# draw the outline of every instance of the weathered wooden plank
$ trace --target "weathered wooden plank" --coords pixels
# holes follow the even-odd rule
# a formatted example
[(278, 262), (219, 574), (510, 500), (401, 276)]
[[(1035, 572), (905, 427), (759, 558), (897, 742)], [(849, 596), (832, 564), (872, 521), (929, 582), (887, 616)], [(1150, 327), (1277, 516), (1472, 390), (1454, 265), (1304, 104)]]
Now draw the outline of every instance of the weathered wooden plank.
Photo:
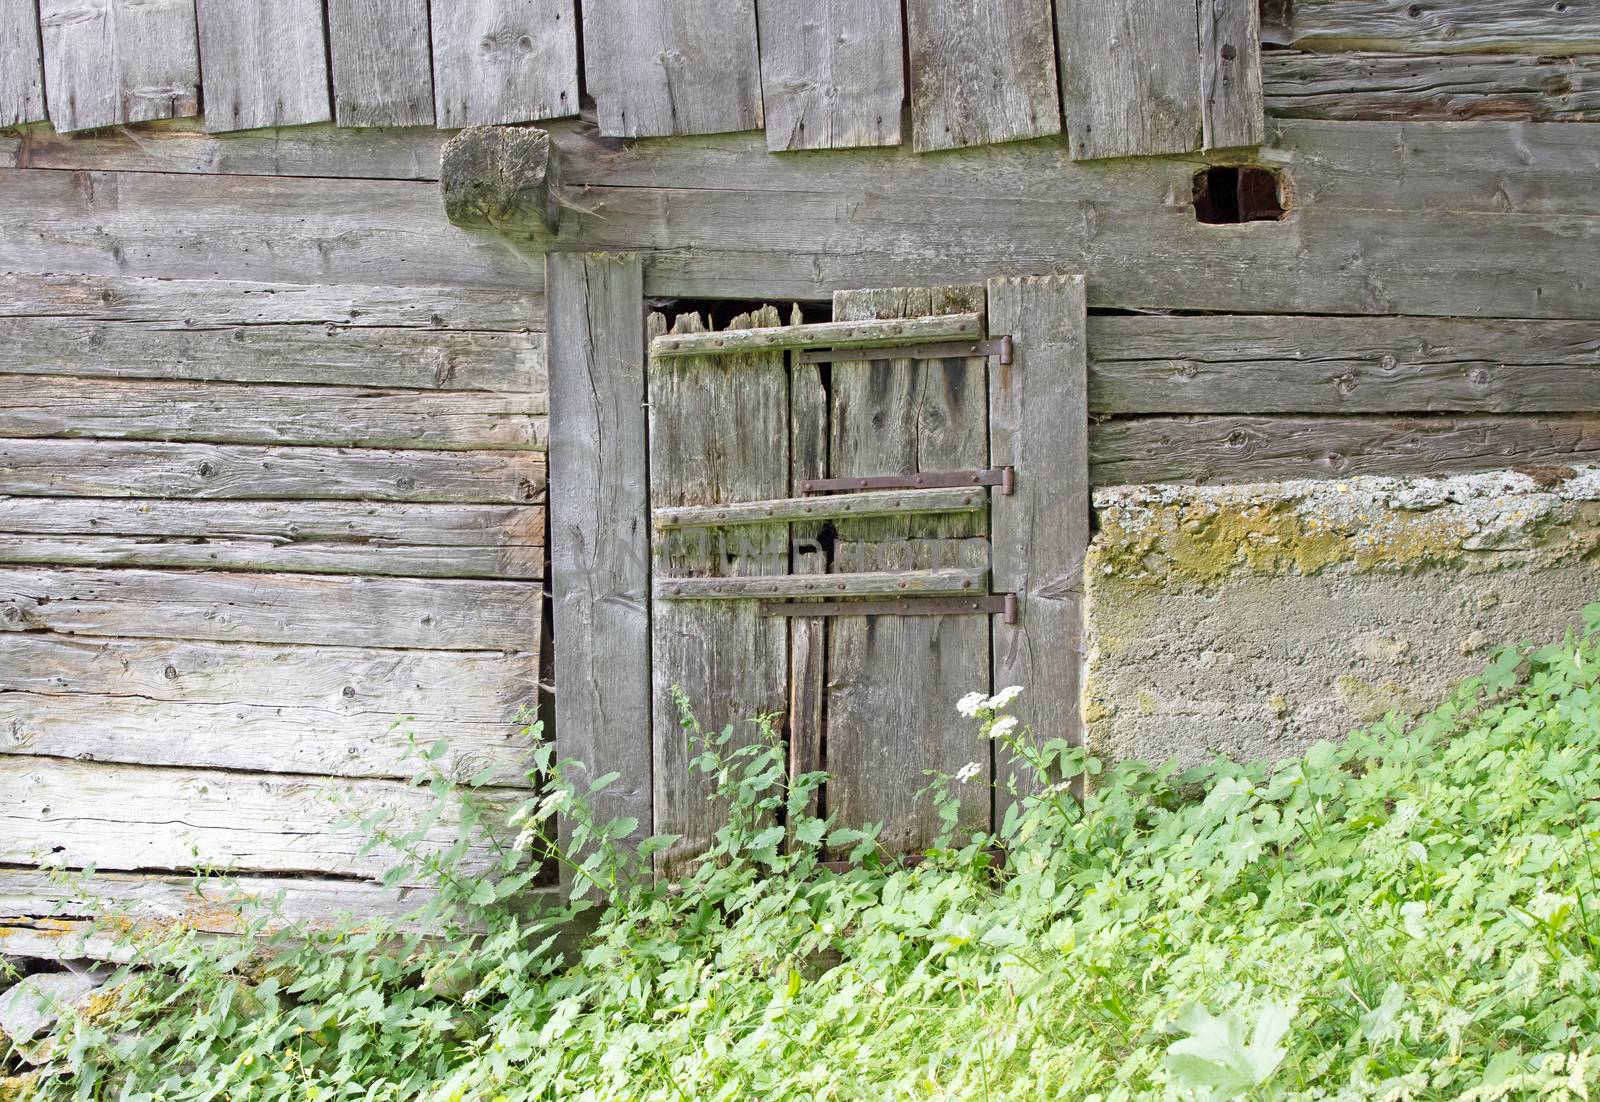
[(1202, 147), (1202, 75), (1198, 45), (1195, 0), (1107, 0), (1091, 4), (1057, 0), (1056, 23), (1061, 61), (1061, 96), (1073, 158), (1080, 160), (1186, 152)]
[(1300, 478), (1342, 478), (1360, 475), (1434, 475), (1510, 468), (1593, 463), (1600, 459), (1600, 417), (1546, 415), (1539, 417), (1312, 417), (1228, 416), (1115, 420), (1094, 426), (1090, 434), (1091, 477), (1094, 485), (1157, 482), (1225, 483)]
[(455, 135), (443, 148), (440, 165), (440, 189), (446, 216), (452, 224), (469, 228), (492, 228), (509, 235), (546, 239), (559, 229), (563, 200), (559, 151), (548, 131), (535, 127), (473, 126)]
[(1323, 54), (1272, 50), (1262, 59), (1267, 108), (1275, 117), (1343, 120), (1452, 121), (1511, 119), (1551, 122), (1592, 122), (1600, 120), (1600, 55), (1553, 58), (1522, 54), (1451, 54), (1403, 55), (1360, 53)]
[[(1061, 276), (989, 280), (988, 306), (995, 325), (1014, 335), (1014, 362), (991, 366), (989, 378), (991, 461), (1016, 467), (1016, 492), (992, 498), (991, 531), (994, 589), (1018, 594), (1020, 607), (1016, 624), (993, 619), (993, 684), (997, 689), (1019, 684), (1025, 691), (1011, 710), (1037, 739), (1064, 738), (1076, 746), (1083, 743), (1080, 686), (1083, 646), (1082, 618), (1083, 566), (1090, 535), (1085, 296), (1082, 276)], [(996, 815), (1010, 802), (1007, 779), (1021, 771), (1019, 790), (1028, 791), (1033, 780), (1017, 761), (1003, 760), (996, 746)]]
[(205, 125), (214, 132), (321, 122), (331, 120), (327, 44), (324, 36), (322, 4), (317, 0), (195, 0), (205, 103)]
[(383, 504), (371, 502), (236, 502), (0, 497), (0, 562), (90, 566), (134, 566), (449, 577), (540, 578), (544, 541), (543, 508), (522, 506), (431, 504)]
[(1258, 0), (1198, 0), (1202, 135), (1204, 148), (1211, 149), (1260, 145), (1265, 139), (1265, 126), (1261, 64), (1260, 6)]
[(40, 316), (0, 318), (0, 373), (107, 379), (154, 379), (249, 383), (290, 383), (370, 388), (394, 388), (480, 392), (497, 395), (510, 404), (519, 397), (523, 412), (543, 411), (547, 386), (543, 334), (428, 330), (303, 324), (250, 324), (175, 316), (159, 322), (84, 320), (47, 314)]
[(0, 128), (44, 120), (47, 116), (37, 7), (33, 0), (3, 0), (0, 4), (0, 56), (7, 58), (7, 64), (0, 72)]
[[(635, 838), (650, 833), (652, 821), (650, 682), (648, 475), (642, 270), (638, 257), (551, 255), (547, 267), (551, 321), (551, 456), (556, 490), (550, 503), (553, 632), (562, 642), (555, 649), (555, 728), (559, 758), (577, 763), (586, 781), (616, 771), (618, 780), (592, 799), (601, 824), (623, 817), (636, 819)], [(562, 838), (571, 840), (573, 823), (562, 821)]]
[[(975, 760), (980, 770), (964, 791), (959, 822), (966, 828), (986, 829), (990, 823), (989, 750), (953, 708), (954, 699), (967, 689), (989, 688), (990, 632), (986, 616), (883, 616), (835, 617), (828, 622), (826, 766), (831, 776), (826, 793), (827, 808), (843, 825), (885, 824), (879, 842), (895, 853), (924, 850), (939, 833), (938, 815), (918, 794), (927, 786), (929, 769), (953, 775)], [(980, 356), (939, 361), (896, 360), (834, 364), (831, 371), (829, 475), (839, 477), (983, 467), (988, 466), (986, 359)], [(911, 570), (951, 578), (950, 584), (926, 592), (988, 595), (987, 515), (839, 520), (828, 582), (849, 576), (838, 572)], [(982, 288), (935, 288), (840, 292), (834, 299), (834, 318), (847, 320), (983, 310)]]
[[(436, 798), (429, 790), (390, 780), (326, 778), (291, 775), (239, 775), (219, 771), (88, 763), (7, 755), (0, 758), (0, 782), (9, 797), (0, 803), (0, 862), (36, 865), (45, 855), (61, 867), (123, 870), (212, 868), (260, 872), (379, 877), (398, 861), (393, 851), (381, 846), (364, 855), (365, 835), (352, 818), (388, 812), (390, 829), (403, 832), (433, 809)], [(428, 828), (420, 847), (424, 852), (446, 848), (458, 837), (459, 819), (451, 808)], [(459, 867), (466, 874), (492, 866), (496, 851), (482, 839), (469, 847)]]
[(1521, 52), (1555, 56), (1600, 52), (1600, 8), (1589, 2), (1552, 2), (1548, 0), (1452, 0), (1419, 4), (1410, 0), (1297, 0), (1288, 7), (1288, 19), (1283, 43), (1299, 49), (1433, 53), (1478, 51)]
[(452, 452), (365, 450), (350, 451), (328, 448), (55, 440), (0, 440), (0, 494), (54, 497), (70, 496), (242, 500), (352, 500), (524, 504), (542, 499), (545, 485), (544, 455), (534, 452)]
[(0, 632), (54, 631), (63, 634), (453, 650), (499, 649), (528, 650), (536, 648), (540, 616), (540, 587), (524, 582), (185, 571), (54, 569), (18, 566), (0, 569)]
[(1420, 412), (1520, 413), (1600, 411), (1600, 326), (1587, 322), (1230, 315), (1225, 317), (1104, 316), (1089, 319), (1090, 408), (1098, 415), (1234, 413), (1387, 413)]
[(484, 391), (445, 392), (354, 387), (308, 387), (137, 379), (84, 379), (67, 376), (0, 375), (0, 437), (27, 438), (182, 441), (266, 445), (297, 445), (459, 450), (542, 450), (545, 446), (544, 394), (497, 394)]
[(987, 577), (987, 569), (970, 567), (943, 569), (914, 569), (833, 573), (825, 576), (795, 575), (770, 575), (719, 577), (657, 577), (654, 584), (655, 598), (686, 601), (767, 598), (894, 596), (959, 596), (978, 592)]
[[(827, 631), (825, 620), (817, 617), (793, 617), (789, 627), (790, 664), (787, 733), (790, 778), (824, 770)], [(795, 361), (790, 366), (790, 484), (795, 487), (804, 480), (828, 477), (828, 396), (820, 365)], [(790, 525), (790, 572), (826, 574), (829, 556), (822, 540), (824, 529), (821, 523), (809, 522)], [(819, 809), (818, 794), (814, 791), (807, 802), (807, 811), (814, 815)], [(802, 324), (803, 317), (797, 305), (791, 313), (792, 324)]]
[(0, 753), (125, 763), (339, 776), (412, 777), (425, 768), (422, 752), (442, 737), (448, 747), (436, 765), (463, 780), (488, 770), (495, 785), (525, 785), (533, 748), (518, 714), (537, 697), (538, 653), (436, 652), (72, 637), (46, 633), (25, 633), (7, 637), (5, 670), (0, 671)]
[(73, 272), (90, 275), (247, 280), (289, 283), (500, 287), (537, 293), (543, 275), (503, 237), (475, 236), (446, 222), (434, 184), (410, 181), (310, 179), (151, 173), (79, 173), (60, 171), (0, 170), (0, 187), (8, 201), (0, 210), (0, 269), (19, 272)]
[(454, 3), (431, 5), (435, 101), (438, 126), (448, 128), (542, 120), (577, 114), (579, 108), (577, 22), (573, 0), (458, 0)]
[(680, 0), (666, 5), (647, 0), (588, 0), (582, 10), (587, 89), (596, 102), (600, 132), (607, 136), (638, 137), (753, 130), (764, 125), (754, 0)]
[(664, 334), (651, 340), (651, 356), (656, 359), (755, 350), (829, 348), (835, 349), (864, 348), (980, 337), (984, 334), (984, 316), (980, 311), (949, 316), (817, 323), (795, 326), (783, 326), (677, 334)]
[(120, 128), (67, 136), (43, 126), (27, 128), (11, 161), (0, 154), (0, 167), (288, 176), (432, 180), (438, 177), (440, 148), (448, 136), (430, 127), (345, 130), (327, 124), (210, 134), (194, 119), (144, 124), (136, 130)]
[(40, 0), (39, 11), (49, 112), (53, 128), (61, 133), (114, 125), (197, 114), (200, 77), (194, 4), (187, 0)]
[(340, 127), (389, 127), (432, 126), (434, 111), (427, 0), (327, 0), (327, 18), (335, 119)]
[[(147, 330), (136, 339), (162, 362), (164, 351), (175, 359), (204, 358), (213, 377), (228, 378), (212, 361), (222, 359), (219, 351), (202, 352), (210, 332), (236, 326), (289, 326), (299, 323), (322, 323), (325, 341), (318, 341), (309, 329), (284, 329), (274, 337), (269, 330), (228, 333), (227, 339), (246, 346), (258, 341), (287, 341), (278, 358), (341, 369), (380, 373), (370, 357), (351, 353), (348, 361), (332, 350), (340, 345), (367, 346), (371, 340), (392, 341), (395, 359), (413, 358), (448, 381), (471, 377), (525, 342), (542, 347), (542, 340), (526, 332), (544, 328), (544, 296), (536, 291), (435, 287), (426, 289), (352, 285), (332, 286), (218, 280), (0, 272), (0, 317), (48, 319), (43, 324), (63, 326), (65, 342), (84, 332), (61, 319), (76, 318), (129, 323), (154, 323), (151, 328), (195, 331), (195, 343), (172, 349)], [(295, 367), (279, 362), (262, 381), (303, 381)], [(373, 338), (353, 331), (367, 328), (424, 329), (420, 334), (389, 333)], [(457, 330), (517, 331), (519, 336), (458, 337)], [(96, 363), (89, 347), (70, 344), (74, 362)], [(96, 332), (88, 342), (118, 346), (112, 331)], [(262, 358), (243, 347), (236, 355), (244, 362)], [(178, 376), (183, 372), (168, 358), (162, 369)], [(27, 362), (29, 357), (20, 351), (8, 364)], [(366, 377), (383, 382), (382, 373)]]
[[(788, 624), (780, 617), (760, 617), (755, 601), (652, 601), (651, 653), (654, 807), (655, 832), (680, 836), (656, 861), (659, 872), (670, 879), (685, 874), (725, 821), (725, 810), (711, 799), (714, 779), (692, 766), (701, 751), (687, 738), (671, 696), (681, 690), (704, 731), (712, 735), (733, 724), (734, 735), (722, 752), (753, 742), (758, 736), (751, 717), (782, 713), (788, 698)], [(788, 375), (782, 351), (756, 351), (740, 354), (651, 360), (648, 366), (650, 503), (657, 508), (703, 505), (780, 496), (789, 490)], [(691, 578), (673, 583), (680, 588), (700, 584), (749, 585), (760, 575), (785, 572), (789, 563), (788, 529), (781, 525), (748, 525), (723, 531), (717, 541), (695, 538), (706, 533), (652, 533), (652, 578)], [(731, 320), (729, 328), (771, 326), (778, 322), (777, 310), (767, 307)], [(678, 332), (699, 329), (700, 316), (690, 313), (676, 319)], [(651, 326), (659, 330), (665, 320), (653, 314)]]
[(941, 489), (873, 491), (827, 496), (818, 496), (745, 502), (730, 505), (698, 506), (653, 510), (652, 521), (660, 529), (708, 527), (767, 522), (875, 517), (937, 513), (979, 512), (987, 506), (987, 495), (980, 489)]
[(896, 0), (762, 0), (757, 5), (762, 90), (768, 149), (774, 151), (899, 145), (902, 137), (902, 105), (905, 98), (901, 12)]
[(973, 4), (964, 0), (924, 0), (907, 6), (913, 147), (919, 152), (1005, 142), (1060, 133), (1061, 106), (1057, 93), (1056, 64), (1049, 0)]

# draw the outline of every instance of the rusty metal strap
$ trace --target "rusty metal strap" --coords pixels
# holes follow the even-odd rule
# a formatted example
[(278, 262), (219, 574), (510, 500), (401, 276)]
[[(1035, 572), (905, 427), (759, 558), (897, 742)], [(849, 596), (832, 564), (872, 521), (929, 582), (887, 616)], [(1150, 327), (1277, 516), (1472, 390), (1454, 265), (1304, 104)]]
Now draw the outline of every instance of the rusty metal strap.
[(978, 357), (996, 357), (1002, 366), (1013, 363), (1013, 343), (1010, 335), (991, 339), (916, 343), (901, 346), (836, 349), (807, 349), (796, 353), (797, 361), (803, 363), (946, 359)]
[(1017, 623), (1018, 601), (1015, 593), (970, 598), (895, 598), (891, 599), (764, 602), (759, 606), (761, 616), (812, 617), (885, 615), (943, 615), (1002, 614), (1006, 624)]
[(940, 488), (978, 486), (997, 486), (1005, 495), (1014, 492), (1015, 472), (1012, 466), (995, 468), (821, 479), (802, 479), (795, 484), (802, 495), (856, 491)]

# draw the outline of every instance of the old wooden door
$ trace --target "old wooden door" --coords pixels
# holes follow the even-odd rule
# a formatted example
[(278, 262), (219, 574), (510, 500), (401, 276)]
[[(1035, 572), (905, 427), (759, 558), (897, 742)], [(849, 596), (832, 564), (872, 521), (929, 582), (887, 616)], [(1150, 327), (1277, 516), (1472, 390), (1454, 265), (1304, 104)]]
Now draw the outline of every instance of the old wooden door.
[(1040, 734), (1076, 738), (1081, 572), (1088, 525), (1083, 296), (1080, 276), (991, 280), (987, 285), (841, 292), (834, 297), (832, 323), (786, 326), (771, 306), (742, 316), (721, 332), (706, 332), (697, 314), (652, 318), (646, 375), (650, 525), (650, 644), (653, 828), (681, 838), (661, 861), (667, 875), (681, 872), (721, 824), (706, 778), (694, 772), (671, 692), (681, 690), (706, 731), (735, 723), (740, 741), (755, 737), (752, 715), (778, 715), (795, 771), (828, 770), (823, 809), (848, 825), (882, 823), (882, 845), (896, 854), (924, 849), (937, 831), (936, 813), (919, 794), (932, 772), (977, 774), (961, 787), (963, 826), (988, 829), (1004, 804), (990, 784), (1011, 771), (954, 705), (964, 692), (1024, 684), (1022, 714)]

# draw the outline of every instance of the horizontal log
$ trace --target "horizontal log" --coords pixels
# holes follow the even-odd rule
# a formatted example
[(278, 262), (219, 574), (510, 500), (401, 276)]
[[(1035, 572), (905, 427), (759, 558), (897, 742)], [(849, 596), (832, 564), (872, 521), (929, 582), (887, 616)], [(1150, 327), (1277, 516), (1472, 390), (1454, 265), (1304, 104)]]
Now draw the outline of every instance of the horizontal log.
[(1113, 420), (1090, 427), (1091, 478), (1095, 485), (1165, 482), (1231, 483), (1296, 478), (1343, 478), (1361, 475), (1441, 475), (1510, 468), (1529, 468), (1600, 462), (1600, 417), (1548, 416), (1536, 417), (1314, 417), (1228, 416)]
[(138, 442), (0, 439), (0, 494), (55, 497), (68, 496), (244, 500), (356, 500), (522, 504), (542, 500), (545, 486), (545, 457), (539, 452), (439, 452)]
[(983, 314), (971, 313), (901, 319), (826, 322), (797, 326), (781, 326), (661, 335), (651, 341), (651, 356), (657, 358), (792, 349), (830, 348), (835, 349), (875, 348), (964, 338), (981, 338), (985, 331)]
[(529, 579), (542, 577), (544, 510), (537, 507), (487, 505), (290, 502), (228, 502), (0, 497), (0, 562), (65, 565), (175, 567), (292, 572)]
[(982, 511), (987, 506), (988, 496), (982, 489), (945, 489), (873, 491), (835, 495), (754, 501), (715, 506), (690, 506), (655, 509), (652, 514), (653, 523), (659, 529), (678, 529), (768, 522)]
[(1293, 0), (1278, 41), (1300, 49), (1341, 50), (1359, 49), (1392, 52), (1420, 52), (1515, 51), (1552, 55), (1600, 52), (1600, 9), (1588, 3), (1554, 3), (1549, 0), (1460, 0), (1423, 4), (1410, 0)]
[(474, 332), (302, 324), (240, 325), (187, 318), (151, 323), (45, 316), (0, 318), (0, 373), (74, 376), (107, 379), (175, 379), (251, 383), (284, 383), (488, 392), (525, 397), (525, 412), (542, 412), (547, 387), (543, 335), (530, 333)]
[(0, 211), (0, 268), (11, 271), (213, 279), (219, 277), (287, 283), (498, 287), (525, 291), (543, 286), (539, 266), (498, 233), (472, 233), (447, 224), (434, 184), (426, 182), (123, 172), (119, 173), (0, 169), (0, 189), (8, 199)]
[(383, 127), (337, 128), (329, 124), (268, 128), (240, 132), (207, 134), (200, 119), (184, 119), (63, 136), (44, 124), (21, 129), (18, 145), (3, 165), (15, 168), (97, 170), (369, 179), (436, 180), (439, 174), (440, 150), (449, 135), (431, 127)]
[(132, 379), (84, 379), (66, 376), (0, 375), (0, 437), (160, 441), (439, 450), (544, 450), (547, 446), (546, 395), (541, 392), (503, 395), (481, 391), (446, 392), (341, 386), (319, 387)]
[(1540, 122), (1592, 122), (1600, 120), (1600, 55), (1555, 58), (1522, 54), (1447, 54), (1305, 53), (1270, 51), (1263, 55), (1263, 82), (1268, 112), (1278, 117), (1338, 120), (1469, 121), (1484, 119), (1513, 119)]
[[(75, 762), (58, 759), (0, 756), (0, 782), (8, 798), (0, 803), (0, 863), (35, 864), (45, 859), (60, 867), (119, 871), (211, 869), (245, 872), (349, 876), (377, 880), (398, 861), (387, 846), (363, 854), (368, 838), (355, 819), (388, 812), (391, 829), (400, 831), (424, 822), (438, 799), (429, 790), (394, 781), (278, 775), (239, 775), (217, 771)], [(460, 819), (451, 807), (428, 827), (419, 848), (426, 852), (447, 849), (458, 837)], [(471, 844), (457, 868), (466, 875), (490, 867), (496, 858), (492, 846), (482, 839)], [(515, 802), (521, 793), (489, 790), (501, 805)]]
[(534, 648), (540, 635), (540, 587), (523, 582), (207, 572), (0, 567), (0, 633), (42, 631), (81, 635), (460, 650), (488, 649), (523, 650)]
[[(436, 286), (424, 289), (368, 285), (306, 285), (203, 278), (181, 279), (132, 276), (0, 272), (0, 317), (56, 319), (76, 318), (129, 323), (139, 322), (177, 329), (199, 328), (195, 345), (184, 346), (188, 356), (203, 357), (207, 348), (205, 333), (223, 327), (306, 323), (346, 327), (407, 327), (431, 330), (542, 330), (546, 314), (540, 289), (495, 289)], [(296, 355), (338, 364), (333, 348), (341, 336), (333, 332), (319, 348), (308, 333), (283, 337), (295, 343)], [(491, 345), (462, 347), (439, 333), (446, 355), (459, 353), (485, 359)], [(362, 344), (360, 337), (346, 344)]]
[(1592, 322), (1289, 316), (1230, 315), (1226, 316), (1097, 316), (1089, 318), (1089, 398), (1091, 411), (1099, 415), (1238, 413), (1389, 413), (1422, 412), (1523, 413), (1600, 411), (1600, 325)]
[(869, 572), (816, 575), (756, 576), (719, 578), (656, 578), (654, 586), (656, 599), (687, 600), (876, 596), (960, 596), (984, 590), (988, 575), (987, 569), (950, 568), (894, 572)]

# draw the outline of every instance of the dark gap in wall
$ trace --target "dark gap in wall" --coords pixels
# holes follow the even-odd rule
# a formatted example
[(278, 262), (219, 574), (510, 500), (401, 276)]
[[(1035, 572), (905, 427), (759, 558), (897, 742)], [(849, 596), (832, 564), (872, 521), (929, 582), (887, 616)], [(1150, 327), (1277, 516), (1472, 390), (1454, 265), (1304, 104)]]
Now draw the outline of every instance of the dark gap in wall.
[(784, 323), (788, 323), (791, 305), (799, 308), (802, 322), (807, 324), (832, 320), (831, 304), (826, 302), (804, 301), (793, 303), (777, 303), (764, 300), (706, 299), (675, 299), (654, 298), (647, 300), (648, 310), (665, 314), (669, 331), (678, 316), (698, 312), (706, 321), (709, 329), (717, 331), (725, 329), (734, 317), (751, 312), (766, 305), (776, 306)]
[[(542, 559), (541, 614), (540, 646), (535, 700), (532, 705), (535, 718), (543, 725), (542, 738), (546, 741), (554, 741), (556, 730), (554, 706), (556, 689), (554, 668), (555, 644), (553, 621), (553, 574), (549, 533), (553, 531), (550, 521), (549, 493), (543, 506), (545, 538)], [(559, 878), (559, 867), (554, 859), (544, 861), (535, 883), (540, 886), (556, 884)]]
[(1236, 224), (1258, 221), (1281, 221), (1287, 212), (1281, 177), (1276, 170), (1260, 166), (1215, 165), (1202, 169), (1193, 177), (1193, 202), (1197, 220), (1204, 224)]

